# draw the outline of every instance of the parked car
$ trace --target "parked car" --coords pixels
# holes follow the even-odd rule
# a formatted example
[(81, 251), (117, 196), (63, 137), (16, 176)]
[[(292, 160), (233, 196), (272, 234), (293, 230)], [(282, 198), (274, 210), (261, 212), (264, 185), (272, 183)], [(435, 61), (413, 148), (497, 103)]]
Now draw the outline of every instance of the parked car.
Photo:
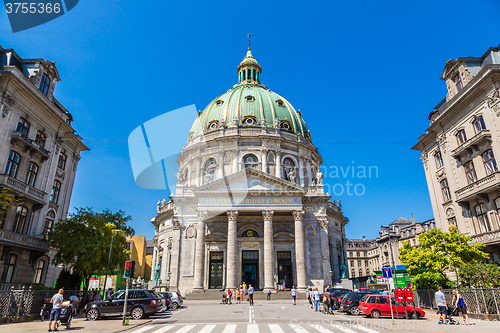
[(181, 296), (178, 292), (167, 292), (169, 293), (172, 305), (172, 308), (175, 309), (183, 305), (183, 300)]
[[(127, 302), (127, 307), (126, 314), (131, 316), (134, 319), (139, 319), (147, 317), (161, 310), (162, 304), (162, 297), (155, 292), (144, 289), (134, 289), (129, 291)], [(123, 314), (125, 298), (125, 291), (122, 290), (115, 293), (105, 300), (92, 302), (88, 303), (83, 310), (84, 316), (89, 320), (96, 320), (102, 317), (119, 316)]]
[[(391, 317), (391, 305), (389, 301), (389, 296), (385, 295), (381, 295), (367, 294), (360, 299), (359, 304), (359, 310), (364, 314), (373, 318), (378, 318), (387, 316)], [(425, 318), (425, 312), (421, 308), (411, 305), (407, 304), (406, 308), (409, 317), (413, 319)], [(405, 318), (405, 308), (403, 304), (399, 302), (395, 303), (395, 299), (391, 297), (392, 307), (392, 311), (395, 317)]]
[(343, 296), (352, 292), (351, 290), (345, 289), (341, 289), (341, 291), (335, 291), (338, 289), (333, 289), (330, 292), (332, 296), (333, 303), (335, 307), (336, 310), (340, 309), (341, 304)]
[(348, 294), (347, 294), (343, 297), (340, 310), (349, 314), (356, 315), (360, 314), (359, 313), (359, 300), (365, 295), (369, 293), (357, 292), (353, 292)]
[(169, 292), (157, 292), (158, 294), (162, 296), (163, 299), (162, 304), (163, 302), (163, 306), (162, 310), (164, 311), (168, 310), (172, 307), (172, 303), (171, 299), (170, 294)]
[(361, 292), (370, 292), (370, 289), (368, 288), (359, 288), (358, 291)]

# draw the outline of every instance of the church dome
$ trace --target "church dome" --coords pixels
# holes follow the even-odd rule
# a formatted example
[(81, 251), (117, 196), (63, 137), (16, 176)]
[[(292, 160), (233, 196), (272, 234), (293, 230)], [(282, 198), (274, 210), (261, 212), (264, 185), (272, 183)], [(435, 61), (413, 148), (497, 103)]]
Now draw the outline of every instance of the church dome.
[(299, 112), (286, 99), (270, 90), (260, 82), (261, 68), (249, 49), (246, 56), (238, 67), (239, 82), (228, 91), (214, 99), (204, 110), (199, 112), (190, 132), (194, 137), (224, 128), (238, 127), (242, 128), (249, 127), (260, 127), (275, 128), (311, 139), (309, 131)]

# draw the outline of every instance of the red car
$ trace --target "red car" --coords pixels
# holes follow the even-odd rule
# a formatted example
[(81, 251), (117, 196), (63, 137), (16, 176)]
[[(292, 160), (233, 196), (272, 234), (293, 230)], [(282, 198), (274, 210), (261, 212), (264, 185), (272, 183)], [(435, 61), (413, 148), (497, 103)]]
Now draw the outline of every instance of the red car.
[[(389, 302), (389, 296), (385, 295), (380, 295), (368, 294), (361, 299), (359, 303), (359, 311), (368, 316), (370, 316), (374, 318), (378, 318), (382, 316), (391, 317), (391, 306)], [(409, 318), (416, 319), (425, 317), (425, 313), (422, 309), (418, 307), (414, 307), (413, 305), (407, 304), (406, 308)], [(391, 298), (392, 306), (393, 313), (395, 317), (399, 314), (399, 318), (405, 318), (405, 306), (401, 303), (397, 303), (397, 312), (394, 298)]]
[(369, 288), (359, 288), (358, 291), (361, 292), (370, 292)]

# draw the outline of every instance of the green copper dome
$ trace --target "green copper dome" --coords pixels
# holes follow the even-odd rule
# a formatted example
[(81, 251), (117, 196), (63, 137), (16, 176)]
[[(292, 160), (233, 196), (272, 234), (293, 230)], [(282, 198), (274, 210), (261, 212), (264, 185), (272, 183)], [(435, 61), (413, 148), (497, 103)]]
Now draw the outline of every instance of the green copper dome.
[(238, 67), (239, 83), (225, 93), (214, 99), (198, 116), (191, 129), (191, 135), (195, 137), (224, 127), (229, 128), (237, 126), (241, 128), (262, 127), (275, 128), (302, 136), (310, 139), (309, 132), (300, 112), (295, 110), (289, 102), (260, 83), (260, 74), (262, 70), (249, 49), (246, 56)]

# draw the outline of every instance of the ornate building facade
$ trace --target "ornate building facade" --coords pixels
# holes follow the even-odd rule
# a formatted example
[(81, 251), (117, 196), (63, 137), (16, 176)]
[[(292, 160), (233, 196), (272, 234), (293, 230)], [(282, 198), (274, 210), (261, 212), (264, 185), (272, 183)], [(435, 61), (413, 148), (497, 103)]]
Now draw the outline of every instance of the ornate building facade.
[(179, 155), (176, 193), (167, 201), (158, 201), (157, 214), (151, 221), (155, 226), (155, 259), (153, 276), (159, 277), (161, 284), (185, 293), (207, 289), (235, 288), (245, 282), (259, 289), (273, 288), (282, 283), (303, 289), (311, 285), (329, 285), (340, 280), (340, 265), (346, 260), (344, 228), (348, 220), (343, 216), (341, 203), (324, 193), (323, 176), (320, 170), (322, 159), (312, 142), (310, 133), (301, 115), (288, 101), (262, 84), (260, 80), (262, 69), (249, 48), (246, 56), (237, 69), (239, 82), (226, 92), (213, 100), (196, 118), (188, 136), (188, 142)]
[(480, 57), (465, 57), (447, 61), (441, 79), (446, 82), (448, 93), (429, 115), (430, 125), (413, 148), (420, 151), (431, 199), (436, 226), (446, 231), (450, 228), (458, 228), (458, 231), (472, 238), (472, 243), (484, 243), (492, 261), (500, 264), (500, 172), (495, 158), (500, 155), (500, 134), (498, 130), (500, 122), (500, 47), (491, 48)]
[(16, 207), (12, 207), (4, 216), (0, 216), (0, 283), (21, 284), (40, 283), (52, 286), (58, 272), (56, 267), (50, 265), (50, 259), (55, 253), (55, 249), (49, 249), (46, 236), (58, 220), (66, 218), (69, 206), (77, 167), (81, 151), (88, 150), (72, 126), (73, 117), (66, 108), (60, 104), (53, 94), (56, 83), (61, 80), (55, 63), (41, 59), (22, 59), (13, 49), (5, 49), (0, 47), (0, 186), (17, 195), (22, 195), (22, 200)]

